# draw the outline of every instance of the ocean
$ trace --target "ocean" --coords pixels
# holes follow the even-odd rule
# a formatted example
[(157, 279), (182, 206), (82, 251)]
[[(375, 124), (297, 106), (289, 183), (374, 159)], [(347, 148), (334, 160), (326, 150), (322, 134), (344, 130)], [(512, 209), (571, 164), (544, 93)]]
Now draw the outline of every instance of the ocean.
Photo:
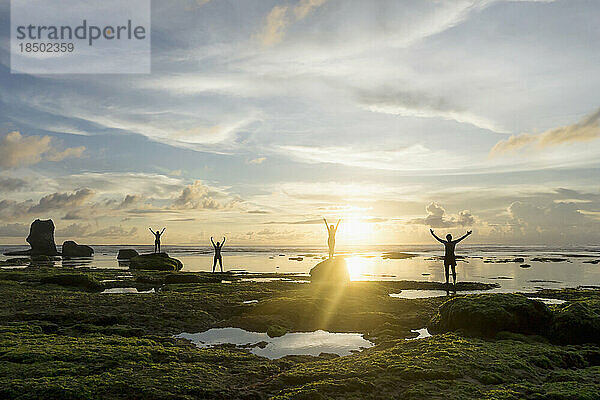
[[(587, 246), (556, 248), (545, 246), (513, 246), (465, 245), (458, 248), (457, 255), (465, 257), (457, 261), (457, 281), (467, 281), (500, 284), (498, 291), (534, 291), (538, 289), (586, 286), (591, 287), (600, 287), (600, 263), (592, 263), (600, 258), (600, 246)], [(445, 280), (443, 263), (439, 258), (443, 253), (443, 247), (434, 245), (417, 246), (379, 246), (344, 249), (335, 254), (345, 257), (352, 280), (411, 280), (440, 282)], [(248, 247), (226, 246), (223, 250), (224, 271), (263, 273), (290, 273), (305, 275), (328, 254), (326, 247)], [(127, 264), (119, 263), (116, 258), (119, 248), (133, 248), (142, 253), (153, 252), (153, 246), (96, 245), (94, 257), (89, 259), (73, 259), (53, 262), (56, 267), (128, 268)], [(212, 247), (184, 246), (165, 246), (161, 248), (171, 256), (180, 259), (184, 265), (183, 271), (212, 271)], [(26, 250), (28, 246), (0, 246), (0, 252)], [(411, 258), (400, 259), (388, 258), (389, 253), (408, 253), (416, 255)], [(554, 260), (534, 260), (537, 258), (551, 258)], [(512, 262), (516, 258), (523, 258), (524, 261)], [(0, 261), (11, 257), (1, 256)]]

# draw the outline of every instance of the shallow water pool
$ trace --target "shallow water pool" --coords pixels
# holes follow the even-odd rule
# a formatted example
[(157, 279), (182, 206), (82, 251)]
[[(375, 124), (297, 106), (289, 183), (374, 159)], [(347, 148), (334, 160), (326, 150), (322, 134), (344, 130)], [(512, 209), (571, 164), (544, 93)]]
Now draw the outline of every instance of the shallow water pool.
[(188, 339), (198, 347), (209, 347), (222, 344), (231, 344), (246, 348), (254, 354), (271, 359), (275, 359), (290, 355), (308, 355), (317, 356), (322, 353), (331, 353), (343, 356), (348, 355), (355, 351), (359, 351), (373, 346), (373, 343), (363, 338), (363, 334), (355, 333), (335, 333), (319, 330), (312, 332), (300, 332), (288, 333), (280, 337), (272, 338), (265, 333), (252, 332), (237, 328), (215, 328), (199, 333), (182, 333), (174, 337)]

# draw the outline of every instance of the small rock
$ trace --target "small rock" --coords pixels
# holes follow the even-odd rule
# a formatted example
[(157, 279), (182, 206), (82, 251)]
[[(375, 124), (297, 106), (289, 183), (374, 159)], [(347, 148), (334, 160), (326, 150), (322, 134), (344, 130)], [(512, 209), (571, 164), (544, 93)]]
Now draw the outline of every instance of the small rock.
[(287, 332), (287, 328), (277, 325), (271, 325), (267, 330), (267, 335), (272, 338), (277, 337), (284, 336)]
[(529, 268), (532, 266), (529, 264), (521, 264), (520, 267), (523, 268)]
[(65, 241), (62, 246), (62, 253), (63, 257), (90, 257), (94, 254), (94, 250), (90, 246), (84, 245), (80, 245), (73, 241)]
[(117, 256), (117, 259), (130, 259), (139, 255), (139, 254), (136, 250), (132, 249), (120, 249)]
[(597, 260), (591, 260), (583, 261), (583, 263), (584, 263), (595, 264), (593, 265), (600, 263), (600, 259), (595, 259)]
[(389, 253), (384, 253), (382, 256), (383, 259), (403, 259), (412, 258), (416, 256), (416, 255), (408, 253), (396, 252), (387, 252)]

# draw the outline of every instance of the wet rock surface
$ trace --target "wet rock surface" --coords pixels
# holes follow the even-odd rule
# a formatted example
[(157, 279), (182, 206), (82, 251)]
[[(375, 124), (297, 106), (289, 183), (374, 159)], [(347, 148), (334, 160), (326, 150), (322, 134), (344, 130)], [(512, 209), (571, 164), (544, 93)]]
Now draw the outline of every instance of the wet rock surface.
[(36, 219), (31, 225), (29, 234), (26, 240), (31, 245), (31, 255), (57, 255), (58, 253), (55, 243), (54, 238), (55, 225), (51, 219), (47, 220), (42, 220)]
[(132, 249), (120, 249), (117, 255), (117, 259), (122, 260), (128, 260), (139, 255), (139, 254), (136, 250)]
[(506, 331), (530, 334), (537, 334), (546, 330), (551, 320), (551, 312), (545, 304), (517, 294), (480, 294), (482, 295), (462, 296), (454, 297), (441, 305), (437, 314), (430, 322), (428, 326), (429, 331), (433, 333), (440, 333), (452, 331), (461, 331), (467, 334), (475, 336), (494, 337), (499, 331)]
[(62, 257), (93, 257), (94, 251), (92, 247), (85, 245), (80, 245), (73, 241), (65, 241), (62, 246)]
[(151, 254), (144, 254), (133, 257), (130, 261), (130, 268), (135, 269), (162, 271), (178, 271), (183, 268), (183, 264), (177, 259), (169, 257), (167, 253), (153, 253)]
[(349, 282), (350, 278), (347, 268), (346, 261), (342, 258), (333, 258), (331, 259), (327, 259), (319, 263), (314, 267), (310, 271), (311, 280), (314, 282), (331, 283), (336, 283), (343, 284)]

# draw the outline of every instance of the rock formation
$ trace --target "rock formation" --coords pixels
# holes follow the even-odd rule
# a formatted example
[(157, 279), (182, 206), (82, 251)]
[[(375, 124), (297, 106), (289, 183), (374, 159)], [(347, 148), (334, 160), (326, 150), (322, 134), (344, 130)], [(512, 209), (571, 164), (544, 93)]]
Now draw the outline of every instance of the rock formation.
[(165, 271), (177, 271), (183, 268), (181, 261), (174, 258), (169, 257), (167, 253), (153, 253), (151, 254), (144, 254), (133, 257), (130, 261), (130, 268), (135, 269)]
[(55, 227), (53, 222), (51, 219), (47, 220), (41, 220), (37, 219), (30, 225), (30, 232), (26, 240), (32, 248), (28, 250), (5, 253), (5, 255), (42, 255), (53, 256), (58, 254), (54, 240), (54, 233)]
[(320, 282), (342, 284), (348, 283), (350, 279), (346, 264), (345, 259), (341, 258), (330, 258), (332, 259), (327, 259), (319, 263), (310, 270), (311, 280), (314, 282)]
[(37, 254), (42, 255), (58, 255), (54, 239), (54, 235), (55, 227), (53, 222), (51, 219), (43, 220), (36, 219), (31, 225), (29, 235), (26, 240), (31, 245), (31, 254), (33, 255)]
[(73, 241), (65, 241), (62, 246), (62, 253), (63, 257), (92, 257), (94, 250), (90, 246), (84, 245), (80, 245)]
[(477, 336), (492, 337), (501, 331), (529, 334), (539, 334), (548, 329), (552, 316), (551, 312), (545, 304), (517, 294), (482, 294), (478, 295), (453, 297), (441, 305), (437, 314), (428, 325), (430, 333), (442, 333), (450, 331), (462, 331), (468, 334)]

